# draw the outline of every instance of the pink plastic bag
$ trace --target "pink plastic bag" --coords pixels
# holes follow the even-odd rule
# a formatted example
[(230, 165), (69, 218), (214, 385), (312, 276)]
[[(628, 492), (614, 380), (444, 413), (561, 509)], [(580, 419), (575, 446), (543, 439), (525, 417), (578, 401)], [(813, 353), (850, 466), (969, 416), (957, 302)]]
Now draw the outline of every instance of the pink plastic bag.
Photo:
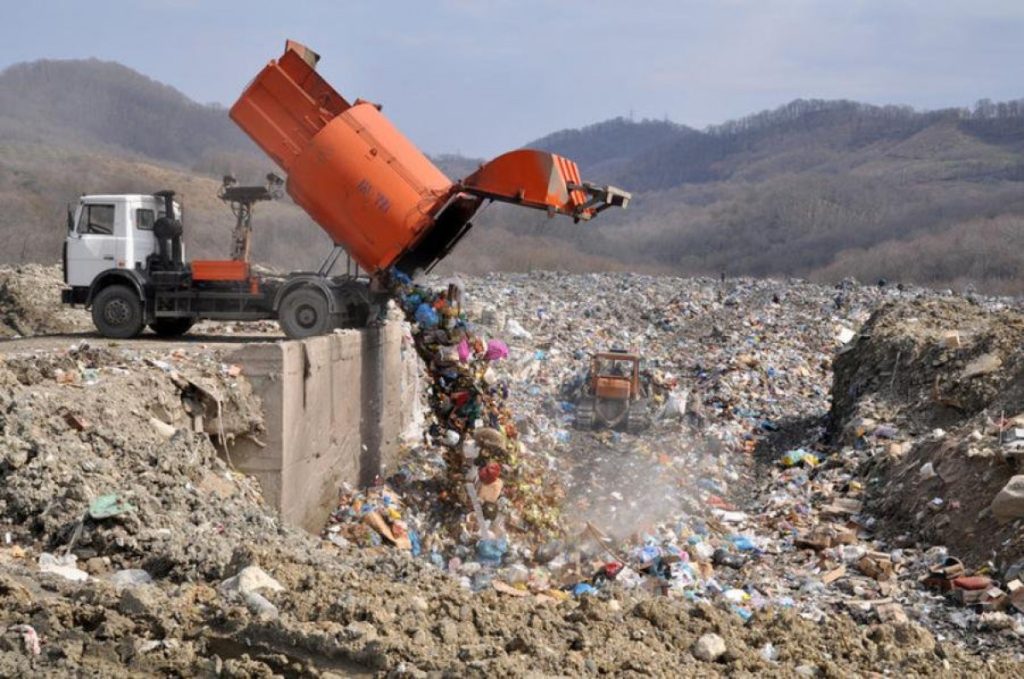
[(488, 341), (487, 349), (484, 358), (489, 361), (494, 361), (506, 358), (509, 356), (509, 351), (508, 347), (503, 341), (496, 339), (492, 339)]
[(457, 347), (458, 357), (459, 355), (460, 362), (465, 363), (469, 360), (471, 353), (470, 347), (468, 342), (464, 337), (459, 343)]

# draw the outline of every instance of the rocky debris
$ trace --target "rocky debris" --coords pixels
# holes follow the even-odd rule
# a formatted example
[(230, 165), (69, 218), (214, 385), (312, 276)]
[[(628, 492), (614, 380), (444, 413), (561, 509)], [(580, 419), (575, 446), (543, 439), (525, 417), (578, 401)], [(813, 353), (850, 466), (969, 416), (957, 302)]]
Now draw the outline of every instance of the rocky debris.
[(59, 558), (51, 554), (45, 552), (39, 555), (39, 572), (54, 574), (71, 581), (84, 581), (89, 578), (89, 574), (85, 571), (80, 569), (76, 566), (77, 558), (74, 554), (67, 554)]
[(1006, 522), (1024, 518), (1024, 475), (1014, 475), (996, 495), (992, 501), (991, 508), (992, 515), (999, 521)]
[(238, 574), (223, 581), (220, 586), (221, 590), (227, 593), (245, 595), (263, 590), (274, 592), (285, 591), (283, 586), (259, 567), (251, 565), (242, 569)]
[(727, 648), (724, 639), (718, 635), (713, 633), (709, 633), (701, 636), (694, 645), (692, 652), (696, 659), (706, 662), (713, 662), (717, 660), (726, 653)]

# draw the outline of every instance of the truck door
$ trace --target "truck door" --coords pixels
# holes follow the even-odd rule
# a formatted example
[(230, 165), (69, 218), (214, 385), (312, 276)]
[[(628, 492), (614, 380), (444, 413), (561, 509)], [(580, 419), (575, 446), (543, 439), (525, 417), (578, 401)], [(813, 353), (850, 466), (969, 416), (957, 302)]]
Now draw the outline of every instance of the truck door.
[[(115, 235), (115, 220), (116, 208), (113, 203), (82, 204), (75, 231), (70, 233), (67, 242), (68, 274), (68, 284), (72, 286), (89, 286), (99, 273), (117, 266), (118, 240), (124, 241)], [(120, 246), (123, 253), (124, 247), (123, 241)]]

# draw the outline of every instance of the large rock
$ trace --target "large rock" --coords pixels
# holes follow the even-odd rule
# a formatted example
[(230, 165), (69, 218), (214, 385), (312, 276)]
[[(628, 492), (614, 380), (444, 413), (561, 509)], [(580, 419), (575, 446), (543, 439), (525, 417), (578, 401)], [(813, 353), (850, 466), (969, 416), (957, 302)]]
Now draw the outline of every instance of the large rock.
[(997, 354), (991, 353), (986, 353), (976, 358), (965, 366), (963, 375), (964, 379), (968, 379), (996, 372), (1002, 365), (1002, 360)]
[(166, 600), (159, 588), (151, 584), (144, 584), (122, 590), (118, 606), (118, 610), (125, 615), (131, 617), (142, 616), (159, 617), (166, 604)]
[(707, 662), (714, 662), (727, 651), (724, 639), (718, 635), (713, 633), (709, 633), (700, 637), (694, 645), (692, 652), (697, 659)]
[(1003, 487), (991, 503), (992, 514), (998, 521), (1007, 522), (1020, 518), (1024, 518), (1024, 475), (1016, 475)]
[(243, 596), (263, 590), (278, 592), (285, 590), (283, 586), (258, 566), (252, 565), (243, 569), (236, 575), (222, 582), (220, 586), (223, 591), (230, 594), (239, 594)]

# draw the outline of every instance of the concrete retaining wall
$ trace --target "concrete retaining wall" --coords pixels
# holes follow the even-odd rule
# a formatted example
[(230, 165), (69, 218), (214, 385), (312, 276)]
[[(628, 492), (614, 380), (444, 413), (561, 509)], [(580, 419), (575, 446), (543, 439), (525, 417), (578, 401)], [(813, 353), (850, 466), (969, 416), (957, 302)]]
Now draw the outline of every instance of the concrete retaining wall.
[(403, 341), (405, 333), (402, 322), (390, 322), (379, 328), (345, 332), (303, 340), (248, 344), (228, 359), (241, 366), (255, 393), (262, 401), (267, 432), (264, 448), (245, 438), (230, 448), (231, 460), (238, 470), (258, 478), (268, 503), (278, 508), (285, 522), (318, 533), (335, 504), (341, 482), (358, 485), (371, 483), (376, 476), (394, 465), (403, 434), (419, 417), (418, 359), (411, 344)]

